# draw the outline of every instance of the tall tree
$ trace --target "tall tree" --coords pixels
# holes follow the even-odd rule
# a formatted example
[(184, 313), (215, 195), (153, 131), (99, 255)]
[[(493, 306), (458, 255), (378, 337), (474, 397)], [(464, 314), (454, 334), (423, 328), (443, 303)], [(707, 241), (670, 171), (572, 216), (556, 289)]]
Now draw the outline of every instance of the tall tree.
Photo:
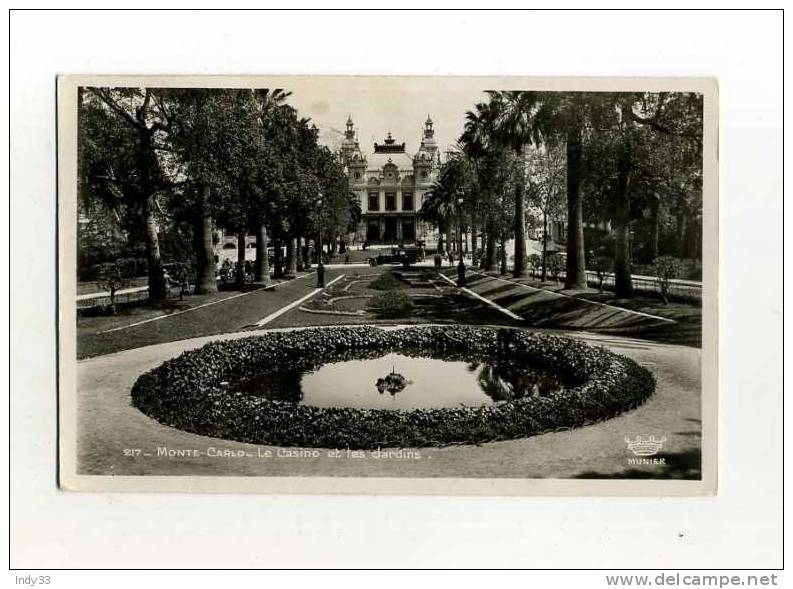
[(249, 91), (233, 89), (179, 89), (168, 92), (173, 104), (175, 125), (170, 135), (172, 145), (181, 163), (181, 172), (193, 185), (196, 199), (194, 209), (196, 260), (195, 293), (207, 293), (216, 292), (216, 267), (212, 238), (215, 217), (224, 217), (227, 222), (234, 216), (234, 224), (241, 225), (245, 207), (241, 203), (240, 186), (235, 175), (250, 145)]
[[(632, 228), (634, 222), (642, 218), (645, 210), (649, 210), (652, 221), (649, 233), (651, 258), (658, 254), (660, 211), (680, 202), (679, 195), (684, 194), (696, 203), (701, 190), (697, 188), (701, 172), (701, 145), (702, 121), (701, 96), (684, 93), (610, 93), (599, 96), (600, 108), (594, 112), (593, 125), (596, 131), (590, 134), (587, 159), (593, 204), (590, 208), (600, 208), (613, 223), (615, 290), (618, 297), (629, 297), (632, 293), (632, 251), (635, 247)], [(684, 214), (683, 219), (696, 219), (696, 205)]]
[(494, 189), (495, 178), (503, 161), (504, 154), (499, 144), (494, 141), (494, 127), (496, 120), (496, 113), (489, 102), (480, 102), (475, 105), (474, 110), (467, 112), (464, 131), (459, 140), (460, 149), (471, 161), (473, 173), (474, 214), (478, 213), (483, 220), (483, 230), (485, 238), (483, 246), (482, 267), (486, 272), (494, 270), (496, 242), (498, 235), (496, 219), (500, 213), (494, 206), (496, 197)]
[(291, 93), (277, 87), (276, 89), (258, 89), (251, 92), (258, 115), (257, 122), (261, 136), (262, 148), (256, 180), (251, 189), (251, 219), (256, 237), (256, 259), (254, 271), (254, 280), (261, 284), (270, 284), (270, 272), (267, 245), (268, 241), (268, 226), (275, 199), (280, 193), (278, 187), (284, 183), (284, 158), (288, 151), (290, 133), (286, 122), (290, 120), (292, 107), (285, 103)]
[(99, 197), (112, 211), (122, 212), (130, 223), (142, 229), (147, 258), (149, 296), (152, 302), (160, 302), (166, 296), (166, 286), (160, 253), (157, 218), (158, 205), (157, 197), (172, 188), (169, 177), (164, 173), (162, 159), (163, 144), (171, 127), (171, 119), (163, 105), (161, 94), (152, 89), (88, 87), (81, 95), (81, 168), (81, 188)]
[(457, 251), (462, 257), (462, 234), (467, 222), (466, 213), (470, 211), (472, 195), (476, 192), (473, 183), (473, 171), (470, 162), (462, 151), (454, 150), (449, 153), (447, 161), (442, 164), (439, 175), (425, 196), (420, 213), (422, 217), (436, 223), (440, 231), (445, 229), (447, 233), (447, 249), (449, 245), (450, 227), (457, 226)]
[[(565, 287), (571, 289), (586, 288), (585, 257), (583, 223), (583, 207), (581, 187), (584, 178), (583, 155), (583, 136), (589, 114), (590, 94), (569, 92), (508, 91), (491, 93), (491, 101), (498, 103), (499, 118), (497, 130), (502, 141), (519, 151), (529, 144), (539, 145), (546, 144), (565, 144), (567, 176), (566, 180), (567, 202), (567, 251)], [(516, 201), (516, 218), (518, 208), (522, 203)], [(516, 264), (518, 255), (516, 246)]]
[[(503, 146), (511, 148), (518, 158), (524, 157), (526, 147), (536, 140), (537, 133), (533, 117), (535, 108), (533, 93), (509, 91), (510, 92), (490, 92), (490, 98), (492, 115), (495, 120), (494, 131), (495, 140)], [(528, 266), (527, 262), (525, 190), (524, 183), (520, 181), (514, 185), (514, 252), (513, 275), (518, 278), (526, 274)]]
[(547, 146), (530, 150), (528, 155), (529, 189), (529, 202), (539, 213), (542, 225), (541, 281), (545, 281), (547, 277), (547, 249), (549, 238), (549, 222), (558, 221), (562, 215), (564, 209), (566, 186), (566, 173), (564, 152), (557, 146)]

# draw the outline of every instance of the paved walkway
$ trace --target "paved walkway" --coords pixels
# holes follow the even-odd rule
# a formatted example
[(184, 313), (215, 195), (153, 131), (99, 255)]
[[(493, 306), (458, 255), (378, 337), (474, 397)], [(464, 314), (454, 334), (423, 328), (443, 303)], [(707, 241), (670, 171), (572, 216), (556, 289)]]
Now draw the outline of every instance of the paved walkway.
[[(278, 449), (204, 437), (163, 426), (131, 406), (129, 393), (138, 375), (183, 352), (213, 341), (247, 337), (258, 332), (245, 332), (195, 338), (142, 347), (79, 361), (77, 368), (78, 461), (80, 474), (153, 475), (245, 475), (268, 476), (307, 475), (422, 477), (608, 478), (612, 477), (663, 478), (691, 478), (699, 475), (701, 439), (700, 404), (700, 352), (694, 348), (579, 332), (568, 334), (601, 345), (631, 357), (654, 372), (659, 383), (656, 392), (645, 405), (605, 422), (572, 430), (524, 439), (469, 446), (421, 449), (419, 460), (340, 460), (322, 455), (317, 458), (258, 458), (259, 450), (277, 453)], [(635, 466), (627, 461), (634, 456), (628, 451), (625, 438), (634, 439), (638, 434), (667, 438), (661, 455), (665, 465)], [(206, 455), (209, 449), (240, 450), (252, 457), (220, 458)], [(158, 450), (198, 450), (204, 453), (201, 457), (157, 456)], [(125, 455), (125, 450), (140, 451), (140, 456)]]

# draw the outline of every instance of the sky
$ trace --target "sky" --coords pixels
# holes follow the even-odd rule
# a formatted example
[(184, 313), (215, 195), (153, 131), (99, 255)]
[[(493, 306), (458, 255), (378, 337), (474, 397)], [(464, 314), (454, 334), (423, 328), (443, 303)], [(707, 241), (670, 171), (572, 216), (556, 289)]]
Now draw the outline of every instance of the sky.
[(465, 113), (486, 97), (478, 82), (472, 84), (472, 79), (458, 78), (357, 77), (300, 77), (283, 81), (283, 88), (292, 92), (288, 102), (298, 109), (301, 116), (310, 117), (320, 130), (320, 141), (333, 149), (338, 148), (342, 138), (348, 116), (352, 116), (364, 155), (372, 153), (374, 141), (381, 143), (389, 131), (398, 143), (405, 142), (408, 154), (418, 151), (425, 120), (429, 114), (434, 122), (435, 138), (441, 152), (454, 145), (463, 129)]

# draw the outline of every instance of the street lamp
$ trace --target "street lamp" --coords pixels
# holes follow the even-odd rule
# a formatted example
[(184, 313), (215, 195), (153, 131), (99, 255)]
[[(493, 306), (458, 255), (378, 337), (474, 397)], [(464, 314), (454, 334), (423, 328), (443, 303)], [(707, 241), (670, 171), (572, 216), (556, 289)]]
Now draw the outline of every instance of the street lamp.
[(323, 263), (322, 227), (322, 206), (323, 202), (321, 191), (317, 202), (319, 231), (318, 240), (318, 251), (317, 280), (317, 288), (324, 288), (325, 286), (324, 275), (325, 271)]
[(459, 260), (457, 271), (458, 276), (457, 283), (458, 287), (466, 287), (466, 269), (463, 256), (462, 237), (462, 205), (464, 201), (463, 194), (463, 190), (459, 189), (457, 193), (458, 195), (457, 201), (458, 223), (458, 238)]

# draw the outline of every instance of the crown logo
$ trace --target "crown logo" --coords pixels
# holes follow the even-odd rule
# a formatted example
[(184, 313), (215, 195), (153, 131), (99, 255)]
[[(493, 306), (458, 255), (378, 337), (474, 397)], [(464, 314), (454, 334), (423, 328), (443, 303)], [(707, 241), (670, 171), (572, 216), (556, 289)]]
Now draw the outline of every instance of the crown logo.
[(636, 456), (652, 456), (658, 453), (662, 448), (667, 439), (665, 436), (658, 439), (653, 436), (647, 436), (637, 435), (635, 439), (631, 440), (627, 437), (624, 438), (628, 449)]

